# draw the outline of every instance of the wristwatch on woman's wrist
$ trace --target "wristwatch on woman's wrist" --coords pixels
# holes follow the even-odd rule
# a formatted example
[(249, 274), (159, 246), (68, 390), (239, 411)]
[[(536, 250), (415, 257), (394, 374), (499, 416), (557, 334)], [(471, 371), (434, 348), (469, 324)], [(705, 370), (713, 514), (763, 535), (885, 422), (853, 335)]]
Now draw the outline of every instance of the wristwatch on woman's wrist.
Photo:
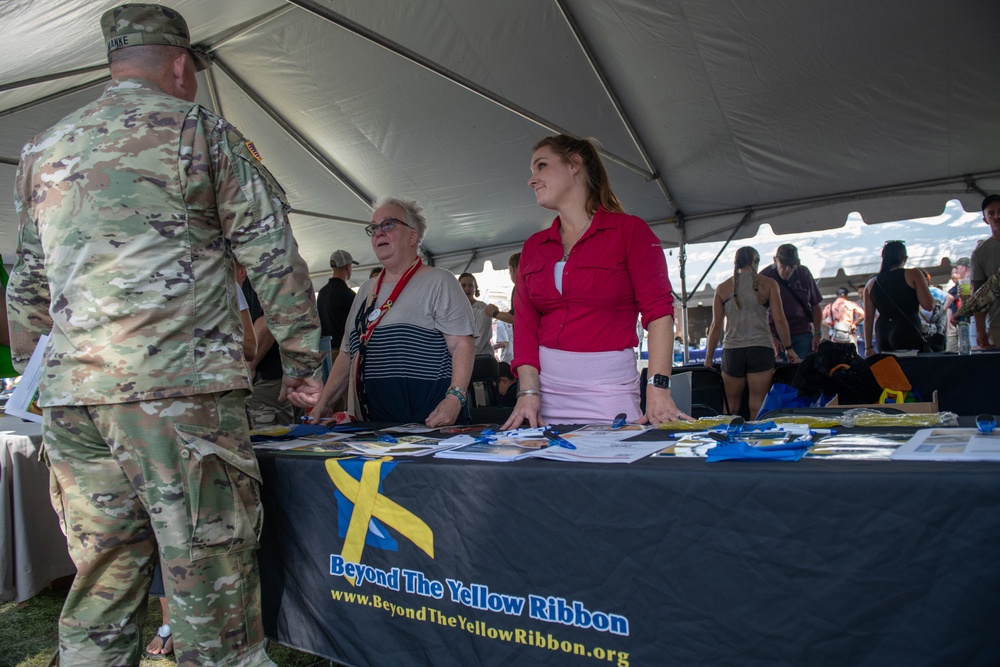
[(669, 389), (670, 385), (670, 375), (655, 374), (648, 380), (647, 385), (665, 389)]

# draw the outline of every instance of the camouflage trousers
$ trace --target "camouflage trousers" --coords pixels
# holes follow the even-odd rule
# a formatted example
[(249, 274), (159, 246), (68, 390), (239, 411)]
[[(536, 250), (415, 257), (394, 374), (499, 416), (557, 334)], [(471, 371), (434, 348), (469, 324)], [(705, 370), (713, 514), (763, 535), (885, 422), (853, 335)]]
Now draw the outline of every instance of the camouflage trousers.
[(271, 380), (258, 379), (253, 384), (252, 395), (248, 403), (253, 428), (264, 428), (279, 425), (291, 425), (295, 423), (295, 406), (288, 400), (283, 401), (279, 400), (280, 393), (283, 381), (279, 378)]
[(142, 627), (151, 575), (158, 556), (161, 562), (178, 666), (274, 666), (264, 653), (260, 603), (260, 586), (255, 551), (262, 518), (258, 489), (259, 469), (249, 442), (244, 390), (215, 394), (118, 404), (44, 408), (43, 442), (51, 471), (52, 502), (60, 518), (78, 571), (59, 620), (61, 666), (134, 666), (140, 663)]

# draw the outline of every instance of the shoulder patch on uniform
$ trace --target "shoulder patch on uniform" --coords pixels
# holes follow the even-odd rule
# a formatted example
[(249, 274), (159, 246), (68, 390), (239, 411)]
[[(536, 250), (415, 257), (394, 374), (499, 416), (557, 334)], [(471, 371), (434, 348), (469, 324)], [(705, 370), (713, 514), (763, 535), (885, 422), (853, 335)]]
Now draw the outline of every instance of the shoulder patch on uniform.
[(252, 141), (246, 141), (245, 144), (251, 155), (259, 161), (262, 161), (262, 157)]

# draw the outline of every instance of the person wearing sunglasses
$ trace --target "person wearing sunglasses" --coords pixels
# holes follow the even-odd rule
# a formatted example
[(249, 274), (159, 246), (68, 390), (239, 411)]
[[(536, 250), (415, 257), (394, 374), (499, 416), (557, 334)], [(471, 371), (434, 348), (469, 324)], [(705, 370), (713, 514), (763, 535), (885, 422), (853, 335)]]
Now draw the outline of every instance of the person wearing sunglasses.
[(378, 201), (369, 226), (365, 228), (383, 270), (361, 286), (349, 312), (344, 336), (327, 382), (310, 416), (315, 424), (330, 413), (330, 406), (347, 391), (347, 412), (358, 420), (401, 423), (423, 423), (432, 428), (470, 421), (466, 398), (474, 360), (474, 337), (477, 331), (469, 302), (451, 271), (424, 265), (417, 253), (427, 227), (422, 207), (415, 201), (389, 196)]
[(907, 350), (920, 350), (925, 346), (919, 310), (922, 306), (929, 311), (934, 308), (934, 299), (930, 292), (925, 275), (920, 269), (903, 269), (907, 259), (905, 242), (900, 240), (886, 241), (882, 251), (882, 261), (879, 273), (868, 282), (864, 290), (865, 317), (864, 324), (865, 354), (870, 356), (876, 353)]

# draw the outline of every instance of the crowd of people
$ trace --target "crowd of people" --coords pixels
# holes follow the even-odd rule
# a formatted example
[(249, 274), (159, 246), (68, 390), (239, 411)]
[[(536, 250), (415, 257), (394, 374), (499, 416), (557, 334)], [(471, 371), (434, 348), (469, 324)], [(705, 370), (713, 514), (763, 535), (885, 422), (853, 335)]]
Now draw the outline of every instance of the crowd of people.
[[(470, 422), (468, 394), (475, 357), (499, 354), (498, 391), (511, 412), (503, 428), (561, 423), (610, 422), (623, 412), (629, 421), (653, 425), (691, 418), (676, 406), (670, 391), (675, 307), (661, 243), (645, 221), (624, 212), (593, 142), (568, 135), (544, 137), (530, 151), (528, 185), (539, 206), (556, 214), (550, 226), (530, 237), (508, 263), (514, 286), (509, 311), (480, 301), (476, 277), (426, 265), (418, 253), (429, 226), (419, 202), (392, 195), (378, 200), (365, 230), (379, 264), (355, 293), (349, 286), (356, 260), (344, 249), (331, 253), (331, 276), (317, 298), (288, 221), (289, 204), (248, 140), (226, 120), (195, 103), (197, 72), (207, 64), (192, 46), (184, 17), (163, 5), (129, 4), (109, 9), (101, 18), (112, 78), (100, 96), (25, 145), (17, 172), (15, 201), (20, 220), (18, 256), (6, 288), (10, 363), (22, 371), (43, 334), (50, 334), (39, 389), (45, 455), (52, 473), (54, 497), (78, 571), (59, 622), (61, 664), (136, 665), (142, 648), (137, 628), (157, 563), (162, 576), (165, 624), (147, 650), (155, 656), (174, 652), (179, 665), (273, 665), (264, 651), (256, 548), (261, 522), (257, 463), (250, 445), (250, 426), (290, 424), (299, 410), (318, 423), (338, 411), (358, 420), (443, 426)], [(850, 304), (846, 291), (824, 310), (815, 279), (787, 243), (761, 271), (758, 251), (744, 246), (735, 255), (733, 276), (716, 289), (708, 348), (724, 345), (722, 370), (731, 407), (749, 386), (751, 411), (760, 405), (777, 360), (798, 361), (816, 350), (825, 329), (854, 341), (860, 323), (870, 350), (916, 345), (921, 325), (917, 307), (934, 308), (925, 275), (906, 267), (905, 244), (890, 241), (883, 250), (883, 269), (864, 288), (864, 308)], [(1000, 197), (991, 196), (982, 208), (994, 235), (965, 262), (974, 289), (1000, 266)], [(981, 348), (1000, 341), (1000, 301), (977, 325)], [(638, 320), (648, 333), (648, 382), (642, 388), (635, 360)], [(108, 184), (109, 169), (127, 177)]]
[(947, 291), (932, 284), (929, 272), (905, 267), (908, 257), (904, 240), (888, 240), (881, 249), (881, 269), (860, 289), (860, 302), (851, 300), (848, 287), (838, 287), (835, 299), (824, 305), (817, 283), (807, 268), (801, 265), (796, 246), (787, 243), (778, 247), (772, 264), (758, 272), (759, 256), (754, 247), (741, 247), (734, 256), (734, 275), (719, 285), (714, 295), (711, 324), (707, 333), (705, 366), (714, 367), (714, 354), (721, 340), (723, 347), (721, 369), (729, 410), (739, 412), (744, 392), (748, 393), (750, 414), (756, 414), (771, 385), (772, 372), (777, 361), (797, 362), (815, 350), (823, 340), (862, 347), (866, 356), (889, 352), (959, 352), (958, 313), (963, 301), (970, 302), (974, 295), (988, 306), (975, 311), (975, 327), (970, 327), (970, 348), (985, 350), (1000, 346), (1000, 300), (983, 286), (1000, 268), (1000, 195), (988, 195), (982, 202), (983, 221), (990, 227), (991, 235), (978, 244), (971, 257), (961, 257), (952, 264), (951, 286)]

